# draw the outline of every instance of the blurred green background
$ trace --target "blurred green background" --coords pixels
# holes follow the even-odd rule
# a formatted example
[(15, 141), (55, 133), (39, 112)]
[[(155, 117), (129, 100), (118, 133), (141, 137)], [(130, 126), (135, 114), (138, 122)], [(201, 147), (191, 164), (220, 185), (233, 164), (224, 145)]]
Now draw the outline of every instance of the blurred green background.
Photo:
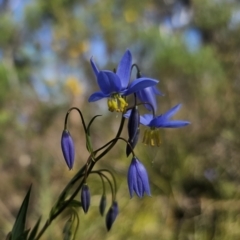
[[(108, 112), (105, 100), (89, 104), (87, 100), (90, 94), (98, 89), (89, 62), (91, 55), (101, 69), (114, 69), (126, 49), (130, 49), (143, 74), (156, 79), (160, 79), (159, 88), (165, 95), (159, 98), (159, 115), (178, 103), (184, 104), (175, 119), (189, 120), (192, 124), (186, 128), (161, 130), (162, 145), (158, 148), (146, 147), (140, 141), (136, 148), (136, 153), (148, 170), (151, 185), (152, 197), (136, 198), (130, 199), (126, 177), (131, 158), (125, 158), (125, 145), (121, 143), (95, 167), (109, 168), (116, 174), (118, 185), (118, 199), (120, 212), (110, 232), (106, 232), (105, 219), (97, 212), (102, 190), (98, 177), (91, 177), (89, 183), (92, 197), (90, 210), (87, 215), (80, 211), (80, 228), (77, 239), (210, 239), (240, 239), (240, 163), (239, 159), (240, 127), (237, 120), (240, 116), (240, 35), (240, 1), (232, 0), (120, 0), (113, 1), (81, 0), (0, 0), (0, 181), (0, 238), (3, 239), (10, 230), (22, 201), (30, 184), (34, 183), (28, 217), (28, 226), (32, 227), (41, 214), (45, 220), (58, 195), (77, 170), (84, 164), (88, 157), (79, 116), (73, 112), (70, 118), (70, 129), (76, 145), (76, 156), (74, 170), (68, 171), (61, 152), (60, 141), (66, 111), (72, 106), (80, 107), (88, 121), (96, 114), (103, 114), (94, 123), (92, 131), (95, 147), (99, 147), (114, 136), (120, 120), (120, 115)], [(41, 239), (62, 239), (62, 230), (67, 217), (58, 218)]]

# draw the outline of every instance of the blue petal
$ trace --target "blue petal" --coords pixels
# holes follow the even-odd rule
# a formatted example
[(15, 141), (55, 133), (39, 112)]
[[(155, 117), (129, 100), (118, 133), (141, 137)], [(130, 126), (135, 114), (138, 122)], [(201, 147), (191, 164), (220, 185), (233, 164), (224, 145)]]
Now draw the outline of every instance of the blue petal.
[(168, 111), (162, 115), (162, 118), (167, 119), (169, 119), (178, 112), (181, 107), (181, 104), (179, 104), (175, 106)]
[(94, 93), (89, 97), (88, 102), (94, 102), (99, 100), (103, 98), (109, 97), (110, 95), (109, 94), (105, 94), (101, 92), (96, 92)]
[(128, 89), (124, 95), (128, 95), (139, 91), (147, 87), (153, 86), (157, 84), (158, 82), (157, 80), (148, 78), (139, 78), (135, 80), (130, 84)]
[(163, 122), (158, 125), (155, 126), (157, 127), (172, 128), (177, 128), (186, 126), (190, 124), (190, 122), (181, 120), (173, 120), (169, 121)]
[(132, 110), (128, 110), (123, 116), (126, 118), (129, 118)]
[(131, 198), (133, 197), (134, 184), (136, 181), (136, 169), (133, 161), (132, 161), (129, 168), (128, 173), (128, 185)]
[(164, 95), (160, 90), (157, 90), (159, 89), (155, 86), (152, 87), (154, 94), (161, 96), (165, 96)]
[[(139, 187), (140, 189), (139, 189), (141, 193), (143, 194), (141, 194), (143, 197), (144, 191), (145, 191), (147, 195), (151, 196), (150, 190), (148, 176), (147, 172), (143, 164), (138, 160), (136, 160), (137, 164), (136, 162), (137, 173), (141, 180), (141, 183)], [(143, 191), (141, 192), (141, 187), (143, 187)]]
[(118, 75), (121, 81), (121, 83), (122, 89), (123, 89), (127, 88), (130, 78), (131, 68), (132, 60), (132, 56), (130, 51), (128, 49), (123, 56), (118, 66), (116, 74)]
[[(142, 90), (138, 92), (137, 91), (137, 96), (141, 102), (145, 102), (150, 103), (144, 105), (149, 111), (154, 110), (156, 113), (157, 107), (157, 103), (155, 94), (153, 88), (155, 87), (153, 86), (154, 87), (149, 87), (145, 88)], [(150, 104), (152, 105), (149, 105)]]
[(96, 77), (97, 78), (99, 71), (97, 67), (93, 61), (93, 57), (91, 57), (90, 62), (93, 70)]
[(147, 126), (149, 126), (149, 125), (153, 118), (153, 115), (151, 114), (146, 114), (142, 116), (140, 116), (140, 124)]
[(118, 76), (114, 73), (110, 71), (100, 71), (97, 77), (98, 84), (101, 90), (104, 94), (108, 94), (116, 92), (116, 93), (120, 91), (121, 89), (121, 82)]
[(138, 197), (142, 198), (144, 194), (144, 188), (142, 180), (140, 175), (138, 174), (137, 173), (137, 177), (136, 184), (134, 186), (134, 190), (136, 193)]

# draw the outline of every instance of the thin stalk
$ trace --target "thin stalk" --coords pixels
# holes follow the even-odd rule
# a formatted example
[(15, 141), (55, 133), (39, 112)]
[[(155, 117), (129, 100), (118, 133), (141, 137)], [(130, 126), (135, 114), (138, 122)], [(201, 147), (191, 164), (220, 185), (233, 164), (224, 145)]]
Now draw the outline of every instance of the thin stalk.
[[(92, 153), (89, 157), (89, 159), (95, 158), (93, 162), (92, 160), (87, 170), (87, 176), (90, 173), (97, 161), (98, 161), (103, 157), (114, 147), (118, 140), (122, 132), (125, 120), (126, 119), (122, 116), (121, 122), (117, 133), (115, 138), (109, 144), (105, 145), (108, 146), (98, 157), (94, 158), (94, 156), (99, 150), (99, 149), (93, 152), (93, 156)], [(35, 240), (39, 240), (40, 238), (46, 230), (50, 225), (53, 220), (63, 211), (64, 211), (69, 204), (75, 197), (78, 193), (84, 183), (85, 179), (83, 179), (72, 195), (70, 197), (63, 205), (59, 207), (57, 211), (53, 214), (47, 220), (35, 239)], [(67, 185), (61, 193), (58, 201), (56, 207), (57, 208), (59, 204), (62, 201), (60, 201), (73, 186), (82, 176), (83, 173), (87, 167), (87, 164), (85, 164), (72, 179)], [(74, 108), (69, 109), (65, 119), (65, 125), (63, 126), (66, 126), (69, 113), (74, 109), (78, 111), (82, 119), (82, 121), (85, 133), (86, 133), (87, 129), (81, 112), (78, 108), (72, 107)]]

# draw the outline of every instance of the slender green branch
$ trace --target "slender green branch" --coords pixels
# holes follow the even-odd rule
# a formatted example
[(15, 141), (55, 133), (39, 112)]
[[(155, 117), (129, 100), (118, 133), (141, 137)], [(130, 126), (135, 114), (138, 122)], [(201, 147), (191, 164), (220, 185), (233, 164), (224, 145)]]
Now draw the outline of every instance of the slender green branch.
[[(87, 169), (87, 176), (89, 175), (97, 161), (98, 161), (103, 157), (114, 147), (118, 140), (122, 132), (125, 120), (125, 119), (122, 115), (122, 117), (118, 131), (114, 140), (110, 141), (111, 143), (106, 144), (105, 147), (107, 147), (98, 157), (94, 157), (96, 153), (102, 149), (103, 149), (103, 147), (99, 149), (94, 151), (89, 157), (87, 162), (78, 172), (67, 185), (62, 192), (55, 206), (56, 212), (51, 215), (50, 216), (48, 220), (47, 220), (35, 239), (35, 240), (39, 240), (40, 238), (46, 230), (50, 225), (53, 220), (63, 211), (65, 210), (70, 203), (75, 197), (78, 193), (84, 183), (85, 179), (86, 178), (83, 179), (73, 193), (69, 198), (68, 200), (64, 202), (65, 203), (60, 206), (59, 206), (63, 201), (66, 195), (69, 191), (74, 185), (83, 175), (84, 171), (86, 171), (86, 167)], [(72, 107), (74, 108), (69, 109), (65, 119), (65, 125), (63, 126), (66, 126), (69, 113), (74, 109), (78, 111), (82, 119), (82, 121), (85, 133), (87, 132), (87, 129), (81, 112), (78, 108)], [(89, 161), (90, 165), (88, 167)]]
[[(112, 194), (112, 201), (113, 203), (116, 199), (117, 187), (116, 181), (114, 176), (109, 170), (105, 169), (101, 169), (97, 171), (93, 171), (90, 173), (96, 173), (105, 178), (108, 182), (110, 186)], [(114, 189), (111, 182), (107, 176), (103, 173), (101, 172), (108, 172), (111, 176), (113, 180), (114, 184)]]
[(74, 110), (78, 111), (78, 112), (80, 115), (84, 130), (85, 134), (87, 132), (87, 128), (84, 120), (82, 112), (77, 107), (73, 107), (69, 109), (65, 117), (64, 125), (64, 129), (67, 129), (67, 123), (69, 115), (72, 110)]

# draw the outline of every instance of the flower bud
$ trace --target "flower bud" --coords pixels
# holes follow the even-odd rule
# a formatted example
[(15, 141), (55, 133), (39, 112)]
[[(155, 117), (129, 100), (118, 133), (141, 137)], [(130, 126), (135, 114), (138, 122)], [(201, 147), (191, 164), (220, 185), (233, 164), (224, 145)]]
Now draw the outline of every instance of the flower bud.
[(90, 205), (90, 193), (89, 188), (87, 184), (84, 184), (82, 188), (81, 195), (81, 201), (82, 207), (85, 213), (87, 213)]
[(112, 205), (109, 210), (106, 216), (106, 226), (108, 231), (110, 231), (111, 228), (117, 216), (119, 211), (118, 209), (118, 205), (116, 201), (115, 200), (112, 204)]
[(128, 184), (129, 188), (130, 196), (133, 197), (133, 192), (135, 192), (140, 198), (144, 196), (144, 192), (145, 193), (150, 196), (151, 195), (150, 190), (148, 176), (147, 172), (143, 164), (135, 157), (133, 157), (128, 172)]
[(62, 134), (61, 143), (62, 150), (65, 160), (66, 163), (69, 169), (71, 170), (73, 166), (74, 162), (74, 154), (75, 156), (74, 144), (71, 136), (68, 130), (64, 129)]
[(65, 225), (63, 229), (63, 234), (64, 240), (73, 240), (74, 234), (74, 226), (73, 228), (74, 224), (73, 219), (74, 218), (70, 217), (65, 224)]
[(100, 202), (99, 209), (101, 216), (103, 216), (105, 211), (106, 205), (106, 195), (102, 195)]
[[(138, 106), (135, 106), (132, 110), (130, 114), (129, 120), (128, 123), (128, 129), (129, 141), (128, 139), (129, 144), (127, 144), (126, 153), (127, 156), (129, 156), (129, 155), (136, 145), (138, 140), (140, 131), (139, 127), (140, 117), (138, 109)], [(129, 145), (130, 143), (130, 147)]]

